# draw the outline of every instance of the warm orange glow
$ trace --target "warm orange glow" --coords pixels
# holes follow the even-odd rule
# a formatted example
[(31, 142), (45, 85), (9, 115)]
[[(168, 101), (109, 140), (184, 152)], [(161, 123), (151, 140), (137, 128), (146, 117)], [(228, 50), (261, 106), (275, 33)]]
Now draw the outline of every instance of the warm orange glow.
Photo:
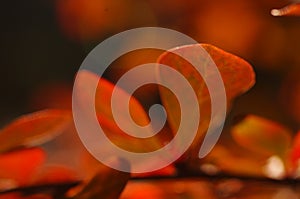
[(27, 149), (15, 151), (3, 154), (0, 155), (0, 179), (2, 178), (7, 179), (11, 179), (15, 180), (18, 185), (22, 185), (27, 184), (29, 180), (45, 160), (45, 156), (44, 151), (38, 148), (30, 148), (32, 149)]

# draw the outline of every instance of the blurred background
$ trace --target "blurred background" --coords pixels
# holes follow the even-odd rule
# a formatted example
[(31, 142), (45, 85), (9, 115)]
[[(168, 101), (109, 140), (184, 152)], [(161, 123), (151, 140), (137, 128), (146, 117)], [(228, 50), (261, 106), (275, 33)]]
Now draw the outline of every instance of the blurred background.
[[(237, 99), (230, 117), (246, 113), (253, 113), (282, 123), (294, 130), (299, 129), (300, 119), (300, 17), (273, 17), (270, 13), (271, 9), (282, 7), (292, 2), (285, 0), (228, 0), (224, 1), (204, 0), (65, 0), (2, 0), (0, 10), (0, 38), (1, 42), (0, 57), (1, 72), (0, 77), (0, 121), (1, 125), (22, 114), (46, 108), (70, 108), (73, 79), (82, 62), (88, 53), (99, 43), (110, 36), (127, 29), (146, 26), (157, 26), (175, 29), (192, 37), (200, 43), (209, 43), (239, 56), (251, 63), (257, 74), (257, 82), (253, 89)], [(145, 59), (145, 54), (139, 57), (135, 56), (121, 61), (125, 65), (136, 64), (138, 59)]]

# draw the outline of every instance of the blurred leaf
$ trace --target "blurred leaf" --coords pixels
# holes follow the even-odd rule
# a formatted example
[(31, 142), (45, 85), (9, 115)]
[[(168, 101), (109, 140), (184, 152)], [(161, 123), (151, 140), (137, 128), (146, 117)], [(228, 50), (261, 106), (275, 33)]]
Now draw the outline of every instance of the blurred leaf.
[(295, 167), (295, 170), (297, 166), (300, 166), (299, 164), (300, 164), (300, 136), (300, 131), (298, 131), (298, 132), (294, 138), (293, 139), (293, 143), (291, 151), (291, 162), (294, 169)]
[(0, 131), (0, 153), (4, 152), (25, 146), (33, 146), (41, 144), (50, 140), (61, 133), (65, 129), (72, 119), (70, 111), (56, 110), (45, 110), (25, 115), (18, 118), (9, 124)]
[(271, 12), (272, 15), (275, 16), (300, 16), (300, 3), (293, 3), (295, 4), (291, 4), (284, 7), (280, 9), (273, 9)]
[[(120, 95), (117, 97), (120, 101), (117, 108), (119, 116), (125, 128), (131, 131), (141, 135), (145, 133), (152, 133), (152, 129), (148, 127), (146, 132), (135, 128), (135, 125), (145, 126), (150, 123), (148, 116), (138, 101), (133, 97), (130, 98), (129, 107), (124, 103), (124, 99), (131, 96), (126, 92), (104, 79), (100, 79), (96, 74), (86, 71), (80, 71), (77, 75), (76, 79), (77, 83), (75, 83), (75, 89), (79, 95), (77, 96), (75, 101), (77, 108), (81, 110), (80, 114), (86, 114), (86, 118), (93, 117), (93, 113), (88, 111), (95, 109), (101, 127), (112, 142), (125, 150), (137, 152), (147, 152), (159, 149), (162, 145), (162, 140), (155, 136), (153, 137), (140, 139), (129, 135), (121, 129), (115, 122), (111, 107), (111, 99), (114, 89), (118, 90)], [(128, 117), (123, 113), (129, 109), (131, 118)], [(94, 92), (94, 85), (98, 85), (96, 89), (96, 95)], [(93, 100), (95, 100), (95, 107), (91, 107)], [(131, 121), (131, 119), (136, 123), (134, 125)]]
[[(264, 176), (262, 167), (263, 167), (265, 163), (264, 160), (259, 157), (253, 156), (248, 154), (244, 151), (237, 148), (218, 144), (213, 149), (203, 160), (202, 165), (208, 164), (212, 165), (221, 172), (222, 172), (239, 176), (243, 176), (260, 177)], [(196, 165), (191, 165), (194, 166)]]
[[(184, 55), (188, 55), (194, 59), (199, 66), (203, 66), (207, 77), (210, 73), (208, 65), (209, 63), (206, 54), (207, 53), (199, 54), (197, 50), (199, 46), (195, 45), (190, 45), (173, 49), (161, 55), (158, 61), (160, 63), (172, 67), (181, 73), (189, 82), (193, 88), (197, 96), (200, 109), (200, 116), (201, 120), (198, 129), (197, 135), (192, 146), (192, 151), (198, 155), (201, 139), (207, 128), (210, 122), (211, 106), (210, 95), (203, 79), (197, 70), (188, 62), (174, 53), (179, 53)], [(209, 44), (200, 44), (207, 51), (215, 63), (222, 77), (227, 95), (227, 105), (229, 106), (234, 98), (235, 97), (245, 92), (252, 87), (255, 82), (255, 75), (251, 65), (242, 59)], [(181, 113), (177, 98), (172, 94), (170, 90), (160, 86), (159, 89), (162, 101), (166, 109), (168, 117), (168, 122), (175, 135), (181, 120)], [(162, 82), (167, 81), (161, 74), (159, 77)], [(190, 107), (192, 111), (195, 107)], [(184, 91), (183, 86), (180, 90)], [(189, 131), (189, 128), (184, 130)], [(176, 86), (181, 87), (181, 85), (177, 85)]]
[(167, 187), (157, 186), (158, 182), (153, 183), (145, 181), (137, 182), (133, 181), (129, 181), (129, 182), (123, 192), (120, 197), (120, 199), (155, 199), (161, 199), (165, 198), (166, 193), (165, 195), (164, 191), (169, 189), (162, 189)]
[(252, 151), (268, 156), (278, 155), (280, 157), (284, 159), (291, 145), (292, 139), (292, 132), (284, 127), (274, 122), (264, 118), (252, 115), (249, 115), (244, 118), (237, 124), (231, 129), (231, 133), (235, 141), (242, 146)]
[(78, 181), (78, 177), (76, 174), (76, 172), (69, 168), (64, 166), (58, 165), (50, 165), (48, 166), (43, 166), (40, 170), (35, 172), (31, 178), (30, 183), (31, 184), (52, 184), (56, 183), (73, 182)]
[[(77, 195), (74, 196), (73, 199), (107, 199), (118, 199), (126, 184), (130, 177), (130, 173), (121, 172), (102, 165), (96, 174)], [(124, 162), (119, 161), (118, 163), (123, 164)]]
[(0, 195), (0, 199), (22, 199), (22, 198), (19, 194), (15, 193), (10, 193), (6, 194)]
[(43, 163), (45, 159), (45, 154), (43, 150), (38, 148), (29, 148), (31, 149), (26, 149), (0, 154), (0, 181), (1, 179), (2, 178), (7, 179), (11, 179), (15, 180), (18, 185), (20, 185), (27, 184), (29, 180), (34, 173), (37, 169)]
[(186, 179), (185, 178), (181, 179), (167, 179), (153, 180), (133, 181), (135, 180), (130, 181), (121, 195), (120, 199), (162, 199), (166, 198), (177, 199), (215, 199), (219, 198), (217, 195), (216, 191), (211, 180), (204, 180), (200, 178), (190, 178)]

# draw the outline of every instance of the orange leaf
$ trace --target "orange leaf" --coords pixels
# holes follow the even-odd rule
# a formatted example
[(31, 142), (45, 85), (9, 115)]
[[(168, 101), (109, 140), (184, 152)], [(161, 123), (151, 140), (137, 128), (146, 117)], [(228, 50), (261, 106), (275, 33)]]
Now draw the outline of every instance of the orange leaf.
[[(243, 150), (235, 150), (239, 148), (234, 148), (231, 146), (229, 147), (225, 145), (218, 144), (214, 148), (210, 153), (206, 156), (201, 164), (204, 165), (212, 165), (218, 171), (224, 172), (229, 174), (245, 176), (260, 177), (264, 176), (263, 171), (263, 167), (265, 163), (264, 159), (261, 159), (257, 157), (249, 156), (250, 155), (246, 156), (245, 155)], [(199, 168), (199, 164), (198, 164), (198, 168), (195, 164), (196, 169)]]
[(45, 110), (25, 115), (18, 118), (9, 124), (0, 131), (0, 153), (24, 146), (33, 146), (38, 145), (50, 140), (61, 133), (71, 121), (72, 117), (70, 111), (54, 110)]
[[(104, 79), (100, 79), (96, 74), (86, 71), (80, 71), (77, 75), (74, 89), (78, 95), (75, 98), (74, 103), (78, 111), (75, 111), (75, 114), (80, 114), (83, 119), (88, 122), (92, 122), (94, 114), (96, 113), (100, 124), (107, 137), (115, 144), (121, 148), (129, 151), (144, 152), (152, 151), (158, 149), (163, 143), (156, 137), (144, 138), (142, 139), (129, 135), (118, 126), (113, 115), (111, 100), (114, 89), (119, 91), (118, 102), (117, 106), (118, 114), (123, 125), (132, 132), (141, 135), (147, 134), (148, 135), (152, 133), (151, 127), (144, 130), (136, 129), (135, 124), (142, 126), (148, 125), (150, 123), (148, 116), (138, 101), (120, 88), (116, 87), (111, 83)], [(129, 107), (124, 104), (124, 99), (129, 98)], [(124, 114), (129, 108), (130, 113), (130, 117)], [(91, 131), (89, 125), (87, 130)], [(134, 122), (130, 122), (131, 118)], [(94, 103), (95, 107), (92, 107)], [(99, 144), (100, 146), (100, 139)]]
[(26, 149), (0, 154), (0, 179), (2, 178), (7, 179), (11, 179), (15, 180), (17, 184), (22, 185), (27, 184), (30, 178), (40, 165), (44, 162), (45, 158), (45, 154), (43, 150), (38, 148), (29, 148), (31, 149)]
[(252, 115), (248, 115), (241, 121), (232, 128), (231, 131), (233, 137), (237, 143), (246, 148), (255, 152), (268, 156), (277, 155), (282, 158), (286, 158), (285, 157), (291, 145), (292, 139), (292, 132), (288, 129), (274, 122), (264, 118)]
[[(200, 110), (200, 123), (198, 127), (198, 132), (191, 149), (193, 153), (198, 153), (201, 141), (204, 133), (207, 129), (209, 122), (210, 124), (211, 106), (211, 102), (208, 90), (202, 77), (196, 69), (188, 62), (174, 53), (178, 53), (192, 57), (193, 61), (204, 70), (205, 76), (209, 77), (211, 71), (208, 59), (205, 53), (199, 55), (199, 46), (198, 45), (193, 45), (185, 46), (173, 49), (161, 55), (158, 61), (158, 63), (170, 66), (182, 74), (192, 87), (197, 97)], [(200, 44), (210, 56), (215, 63), (220, 73), (223, 80), (227, 97), (227, 103), (229, 106), (233, 98), (245, 92), (252, 87), (255, 81), (255, 75), (250, 64), (240, 58), (211, 45), (207, 44)], [(170, 126), (174, 133), (176, 132), (181, 121), (181, 111), (178, 103), (178, 99), (172, 94), (170, 90), (160, 86), (159, 89), (162, 101), (166, 109)], [(170, 77), (171, 76), (161, 75), (161, 70), (159, 67), (159, 77), (161, 82), (169, 81)], [(183, 92), (187, 89), (177, 83), (178, 88)], [(191, 114), (196, 107), (191, 104), (190, 106)], [(185, 131), (190, 131), (189, 129), (185, 129)], [(182, 116), (186, 118), (190, 116)], [(217, 126), (220, 124), (215, 124), (213, 125)]]
[(300, 16), (300, 3), (293, 3), (295, 4), (291, 4), (284, 7), (280, 9), (273, 9), (271, 12), (272, 15), (275, 16)]
[(255, 74), (251, 65), (240, 57), (234, 55), (224, 51), (214, 46), (207, 44), (202, 44), (202, 46), (210, 55), (217, 66), (219, 70), (223, 80), (225, 86), (227, 98), (228, 102), (229, 101), (238, 96), (244, 93), (250, 89), (255, 83)]

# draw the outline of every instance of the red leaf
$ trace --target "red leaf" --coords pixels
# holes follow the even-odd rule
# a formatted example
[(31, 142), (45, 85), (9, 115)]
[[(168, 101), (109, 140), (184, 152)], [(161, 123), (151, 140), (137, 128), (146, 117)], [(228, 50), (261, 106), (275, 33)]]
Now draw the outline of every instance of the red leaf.
[[(211, 108), (211, 102), (208, 90), (202, 77), (196, 69), (187, 61), (175, 54), (178, 53), (185, 55), (189, 55), (198, 65), (203, 67), (207, 76), (210, 74), (210, 67), (207, 67), (208, 63), (206, 54), (199, 54), (199, 45), (190, 45), (169, 50), (160, 56), (158, 63), (172, 67), (182, 74), (189, 82), (197, 96), (200, 112), (200, 116), (201, 120), (198, 129), (197, 135), (192, 146), (192, 151), (198, 158), (198, 153), (203, 135), (207, 129), (210, 122)], [(227, 104), (229, 105), (235, 97), (245, 92), (252, 87), (255, 82), (255, 75), (251, 65), (242, 59), (234, 55), (208, 44), (200, 44), (209, 54), (215, 63), (220, 73), (224, 83), (227, 97)], [(178, 100), (170, 90), (160, 86), (159, 89), (162, 101), (168, 116), (168, 122), (175, 135), (181, 121), (181, 112)], [(169, 76), (159, 74), (159, 78), (162, 82), (170, 80)], [(185, 88), (178, 84), (179, 89), (183, 92)], [(195, 107), (191, 104), (190, 110), (193, 110), (198, 107)], [(188, 133), (191, 129), (185, 129)], [(157, 69), (161, 72), (160, 68)], [(217, 126), (218, 124), (213, 124)]]
[(69, 168), (57, 165), (51, 165), (42, 168), (38, 171), (32, 176), (30, 184), (45, 184), (58, 183), (69, 182), (78, 181), (78, 177), (76, 174), (76, 172)]
[(44, 151), (38, 148), (30, 148), (32, 149), (27, 149), (9, 152), (9, 153), (0, 154), (0, 180), (1, 178), (8, 179), (12, 179), (16, 181), (18, 185), (22, 185), (27, 184), (30, 178), (40, 165), (44, 162), (45, 158), (45, 156)]
[(70, 111), (56, 110), (45, 110), (25, 115), (18, 118), (9, 124), (0, 131), (0, 153), (24, 146), (33, 146), (38, 145), (50, 140), (61, 133), (65, 129), (72, 119)]
[[(94, 114), (88, 111), (95, 109), (101, 127), (112, 142), (125, 150), (139, 152), (149, 152), (160, 148), (163, 144), (159, 138), (155, 136), (143, 139), (129, 135), (120, 128), (115, 121), (112, 111), (111, 104), (111, 100), (114, 89), (118, 90), (120, 95), (118, 98), (120, 102), (118, 106), (118, 112), (124, 125), (133, 132), (142, 135), (145, 133), (151, 133), (152, 129), (148, 127), (147, 131), (143, 131), (136, 129), (130, 119), (132, 119), (137, 125), (144, 126), (150, 123), (148, 116), (138, 101), (123, 90), (115, 86), (111, 83), (104, 79), (100, 79), (96, 74), (86, 71), (80, 71), (77, 75), (74, 89), (78, 95), (75, 101), (76, 107), (80, 110), (79, 114), (86, 114), (86, 118), (90, 118)], [(129, 107), (125, 105), (123, 106), (119, 106), (128, 97), (130, 97)], [(130, 118), (123, 114), (127, 108), (130, 112)], [(97, 86), (95, 94), (93, 89), (94, 85)], [(93, 101), (95, 101), (95, 107), (92, 107)]]
[(292, 167), (295, 168), (298, 166), (300, 166), (300, 161), (299, 163), (300, 157), (300, 131), (298, 131), (298, 132), (294, 138), (293, 141), (293, 145), (291, 151), (291, 157)]
[(6, 194), (0, 195), (0, 199), (21, 199), (23, 198), (19, 195), (21, 194), (12, 193), (8, 193), (10, 194)]

